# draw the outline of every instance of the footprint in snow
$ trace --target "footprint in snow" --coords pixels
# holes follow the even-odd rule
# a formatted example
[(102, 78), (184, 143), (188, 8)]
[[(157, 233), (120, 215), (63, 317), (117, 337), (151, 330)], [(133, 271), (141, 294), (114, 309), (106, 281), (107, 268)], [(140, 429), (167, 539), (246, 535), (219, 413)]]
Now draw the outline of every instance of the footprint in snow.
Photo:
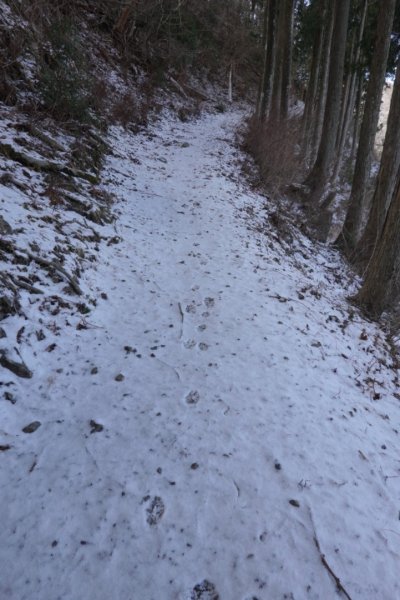
[(147, 515), (146, 518), (147, 523), (151, 526), (156, 526), (159, 522), (163, 516), (165, 511), (165, 506), (163, 501), (160, 496), (155, 496), (150, 500), (150, 504), (146, 510)]
[(189, 340), (188, 340), (184, 343), (184, 347), (187, 349), (191, 349), (195, 347), (196, 343), (196, 341), (192, 339)]
[(220, 600), (220, 597), (216, 590), (215, 586), (207, 580), (203, 580), (203, 581), (195, 586), (192, 591), (190, 598), (190, 600)]
[(192, 390), (187, 394), (185, 399), (187, 404), (196, 404), (198, 403), (200, 399), (200, 395), (198, 391), (196, 390)]
[(211, 297), (206, 297), (208, 298), (205, 298), (204, 302), (207, 308), (210, 308), (214, 306), (215, 304), (215, 299)]

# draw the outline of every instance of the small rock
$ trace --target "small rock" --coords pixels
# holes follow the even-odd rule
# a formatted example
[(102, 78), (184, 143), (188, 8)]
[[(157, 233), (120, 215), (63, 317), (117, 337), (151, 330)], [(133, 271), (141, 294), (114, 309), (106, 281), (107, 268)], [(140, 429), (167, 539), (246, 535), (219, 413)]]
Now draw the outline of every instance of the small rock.
[(16, 403), (16, 400), (14, 396), (11, 392), (6, 391), (5, 393), (4, 391), (4, 399), (14, 404)]
[(291, 499), (290, 501), (289, 499), (289, 504), (290, 504), (295, 507), (300, 507), (300, 505), (299, 501), (295, 500), (296, 499)]
[(117, 376), (116, 374), (115, 381), (120, 382), (122, 382), (125, 378), (123, 374), (121, 373), (120, 372)]
[(198, 463), (192, 463), (190, 468), (193, 470), (197, 470), (199, 467)]
[(8, 450), (11, 449), (11, 446), (7, 444), (3, 445), (0, 445), (0, 452), (3, 452)]
[(0, 339), (8, 337), (7, 336), (7, 335), (5, 331), (1, 326), (0, 329)]
[[(8, 235), (12, 233), (12, 228), (6, 220), (0, 215), (0, 234), (3, 235)], [(4, 173), (3, 177), (4, 179), (4, 175), (8, 175)]]
[(103, 291), (100, 295), (103, 300), (108, 300), (108, 297), (106, 293), (104, 292)]
[(23, 432), (28, 434), (33, 433), (41, 426), (41, 422), (37, 421), (35, 421), (25, 426), (22, 430)]
[(95, 420), (90, 420), (90, 424), (91, 430), (90, 432), (91, 434), (103, 431), (104, 427), (100, 424), (94, 421)]
[(90, 372), (93, 376), (94, 375), (98, 373), (98, 369), (97, 367), (93, 367)]
[(274, 466), (277, 471), (278, 469), (278, 471), (282, 469), (280, 468), (282, 468), (280, 463), (279, 462), (275, 462)]

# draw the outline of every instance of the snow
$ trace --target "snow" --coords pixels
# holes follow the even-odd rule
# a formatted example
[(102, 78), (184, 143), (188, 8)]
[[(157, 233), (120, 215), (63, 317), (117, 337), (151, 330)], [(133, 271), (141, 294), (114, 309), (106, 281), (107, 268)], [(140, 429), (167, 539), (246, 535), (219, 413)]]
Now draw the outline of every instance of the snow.
[[(109, 140), (113, 149), (103, 173), (107, 191), (118, 197), (116, 225), (97, 229), (119, 243), (99, 243), (98, 262), (87, 262), (80, 285), (97, 304), (84, 317), (62, 307), (58, 315), (38, 314), (37, 304), (24, 303), (27, 317), (9, 317), (0, 323), (12, 341), (23, 324), (26, 332), (16, 346), (35, 376), (23, 381), (2, 368), (1, 381), (18, 401), (1, 400), (0, 445), (11, 447), (1, 453), (0, 598), (15, 599), (217, 600), (326, 599), (341, 596), (320, 552), (351, 598), (391, 600), (399, 596), (400, 519), (399, 402), (396, 373), (385, 337), (377, 325), (365, 321), (346, 300), (358, 283), (333, 250), (313, 243), (285, 222), (266, 197), (250, 189), (239, 169), (243, 158), (233, 142), (243, 113), (234, 110), (223, 114), (209, 114), (185, 124), (170, 118), (136, 137), (115, 127)], [(15, 209), (21, 218), (15, 194), (3, 195), (8, 220)], [(41, 424), (32, 434), (21, 431), (36, 420)], [(47, 337), (41, 341), (33, 334), (40, 325)]]

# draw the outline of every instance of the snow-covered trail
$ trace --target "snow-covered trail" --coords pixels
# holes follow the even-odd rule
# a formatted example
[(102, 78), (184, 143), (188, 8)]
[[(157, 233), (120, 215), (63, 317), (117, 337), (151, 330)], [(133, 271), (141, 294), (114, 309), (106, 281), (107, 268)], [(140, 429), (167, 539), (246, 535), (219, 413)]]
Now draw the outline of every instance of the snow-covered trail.
[[(391, 362), (377, 328), (350, 314), (344, 299), (348, 292), (337, 279), (343, 270), (336, 253), (316, 247), (299, 234), (291, 243), (292, 255), (267, 218), (266, 199), (250, 191), (240, 179), (233, 137), (241, 114), (207, 115), (195, 123), (166, 122), (157, 130), (137, 137), (114, 131), (115, 151), (106, 168), (109, 189), (120, 197), (116, 243), (101, 249), (101, 262), (85, 274), (87, 287), (99, 302), (80, 330), (69, 328), (57, 340), (57, 349), (44, 357), (32, 355), (35, 378), (18, 384), (26, 399), (9, 408), (3, 425), (16, 451), (0, 454), (1, 465), (0, 597), (12, 600), (217, 600), (336, 599), (336, 583), (321, 561), (315, 538), (329, 565), (353, 600), (391, 600), (400, 597), (398, 576), (400, 555), (400, 403), (394, 396), (394, 373), (382, 364)], [(22, 425), (37, 420), (43, 424), (33, 434), (21, 433)]]

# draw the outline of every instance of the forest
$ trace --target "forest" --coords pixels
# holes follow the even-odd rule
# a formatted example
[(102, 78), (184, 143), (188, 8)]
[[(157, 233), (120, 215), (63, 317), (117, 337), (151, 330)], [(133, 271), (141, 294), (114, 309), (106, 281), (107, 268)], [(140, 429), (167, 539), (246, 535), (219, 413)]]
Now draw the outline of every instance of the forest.
[(398, 570), (400, 550), (400, 87), (400, 0), (0, 0), (0, 514), (0, 600), (41, 600), (393, 600), (400, 597)]
[[(321, 239), (327, 240), (333, 222), (338, 221), (335, 242), (363, 275), (364, 282), (355, 299), (368, 313), (380, 316), (384, 310), (393, 309), (399, 297), (398, 198), (399, 183), (397, 98), (399, 82), (394, 75), (398, 53), (398, 2), (366, 2), (315, 2), (308, 5), (270, 2), (264, 13), (264, 41), (265, 53), (262, 76), (257, 101), (257, 119), (267, 131), (277, 131), (289, 154), (280, 157), (283, 162), (288, 162), (295, 173), (289, 173), (304, 201), (311, 221), (316, 228)], [(289, 111), (291, 94), (298, 67), (292, 67), (292, 47), (302, 48), (301, 86), (303, 90), (304, 110), (300, 118), (292, 118)], [(387, 78), (394, 79), (386, 132), (381, 156), (376, 156), (375, 147), (382, 97)], [(251, 141), (262, 168), (268, 172), (266, 153), (261, 139)], [(295, 15), (298, 20), (297, 33), (294, 25)]]
[[(249, 125), (247, 144), (256, 159), (269, 192), (285, 189), (305, 207), (307, 224), (319, 239), (336, 243), (365, 281), (354, 300), (372, 316), (379, 316), (385, 311), (395, 311), (399, 295), (399, 277), (397, 236), (398, 212), (396, 200), (399, 164), (397, 128), (399, 83), (395, 77), (399, 43), (400, 9), (396, 1), (377, 2), (350, 0), (342, 2), (294, 0), (269, 2), (237, 0), (195, 2), (190, 0), (106, 1), (73, 0), (52, 2), (15, 0), (3, 14), (1, 54), (2, 66), (0, 93), (7, 105), (18, 105), (32, 111), (44, 111), (61, 121), (72, 119), (101, 122), (103, 127), (110, 121), (146, 123), (148, 112), (158, 107), (153, 91), (171, 87), (187, 96), (183, 83), (194, 72), (220, 82), (221, 76), (235, 85), (235, 94), (246, 97), (254, 105), (254, 115)], [(393, 92), (383, 149), (377, 154), (375, 146), (382, 96), (385, 86), (393, 87)], [(110, 61), (116, 61), (137, 91), (127, 88), (122, 96), (110, 84), (105, 74)], [(78, 32), (82, 22), (93, 47), (103, 56), (96, 65)], [(12, 27), (6, 16), (10, 11), (17, 23)], [(34, 71), (27, 74), (24, 59)]]

